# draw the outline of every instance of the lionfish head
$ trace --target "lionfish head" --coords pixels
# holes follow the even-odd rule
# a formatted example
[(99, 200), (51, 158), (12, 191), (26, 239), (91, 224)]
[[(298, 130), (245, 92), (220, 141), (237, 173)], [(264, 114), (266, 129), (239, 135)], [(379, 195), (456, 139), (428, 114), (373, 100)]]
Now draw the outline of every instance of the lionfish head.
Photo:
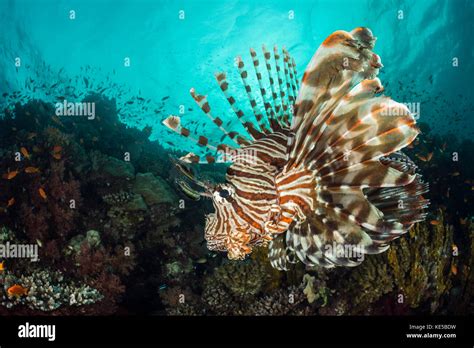
[(206, 215), (205, 234), (207, 245), (210, 250), (223, 251), (228, 251), (228, 259), (242, 259), (253, 250), (250, 245), (253, 227), (240, 218), (238, 211), (239, 199), (237, 194), (233, 185), (228, 183), (224, 184), (219, 184), (213, 187), (210, 192), (210, 195), (216, 212)]

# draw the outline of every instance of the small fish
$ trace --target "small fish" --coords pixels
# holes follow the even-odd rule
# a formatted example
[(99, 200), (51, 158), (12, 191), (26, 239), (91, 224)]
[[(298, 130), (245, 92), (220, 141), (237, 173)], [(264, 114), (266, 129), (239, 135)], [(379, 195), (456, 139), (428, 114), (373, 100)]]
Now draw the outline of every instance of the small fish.
[(186, 166), (178, 162), (173, 160), (175, 166), (178, 171), (185, 176), (191, 180), (195, 179), (194, 178), (194, 174), (192, 170)]
[(457, 271), (457, 266), (454, 264), (452, 264), (451, 267), (451, 272), (455, 275), (457, 275), (458, 269)]
[(1, 263), (0, 261), (0, 272), (1, 272), (5, 271), (4, 262), (3, 260)]
[(422, 156), (418, 154), (416, 156), (421, 160), (425, 162), (429, 162), (432, 158), (433, 156), (433, 152), (430, 153), (429, 152), (426, 156)]
[(34, 167), (29, 166), (31, 167), (26, 167), (24, 171), (29, 174), (37, 173), (41, 170), (38, 169), (40, 168)]
[(14, 205), (15, 201), (15, 198), (13, 197), (9, 199), (7, 205), (7, 207), (9, 207), (13, 205)]
[(467, 218), (460, 218), (459, 221), (461, 225), (465, 225), (467, 222)]
[(64, 125), (55, 114), (53, 117), (52, 115), (52, 118), (53, 122), (54, 122), (63, 127), (64, 127)]
[(170, 96), (166, 96), (161, 99), (163, 101), (170, 98), (168, 97)]
[(44, 189), (40, 187), (38, 190), (40, 196), (45, 200), (47, 199), (47, 195)]
[(42, 151), (41, 150), (38, 146), (34, 145), (33, 147), (33, 151), (34, 153), (38, 153)]
[(435, 226), (440, 224), (440, 221), (438, 220), (432, 220), (431, 219), (430, 224)]
[(198, 258), (200, 259), (196, 260), (196, 263), (201, 264), (203, 264), (207, 262), (207, 259), (205, 258)]
[(23, 155), (24, 157), (28, 159), (30, 158), (30, 154), (29, 153), (25, 147), (21, 147), (20, 150), (20, 151)]
[(54, 159), (60, 160), (62, 156), (61, 151), (62, 153), (62, 147), (58, 145), (57, 145), (53, 147), (52, 155)]
[(3, 176), (5, 179), (10, 180), (16, 177), (19, 172), (17, 171), (13, 171), (9, 172)]
[(451, 176), (455, 177), (460, 175), (460, 172), (456, 171), (456, 172), (451, 173)]
[(37, 136), (37, 133), (29, 133), (28, 137), (26, 138), (29, 140), (30, 140)]
[(57, 145), (53, 147), (53, 153), (57, 153), (62, 151), (62, 147), (58, 145)]
[(16, 297), (18, 298), (24, 295), (26, 296), (28, 292), (28, 289), (20, 285), (16, 284), (7, 289), (7, 293), (9, 297)]
[(197, 201), (200, 200), (200, 196), (199, 192), (196, 191), (191, 188), (187, 183), (182, 180), (176, 179), (176, 182), (177, 184), (186, 195), (190, 198)]

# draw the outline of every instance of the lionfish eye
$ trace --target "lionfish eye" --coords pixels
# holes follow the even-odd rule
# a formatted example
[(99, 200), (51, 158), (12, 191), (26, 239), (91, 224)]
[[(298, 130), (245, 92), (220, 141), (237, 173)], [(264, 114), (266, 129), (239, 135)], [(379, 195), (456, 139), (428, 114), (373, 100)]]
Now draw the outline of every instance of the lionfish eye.
[(219, 193), (220, 197), (225, 198), (229, 197), (230, 195), (229, 191), (225, 189), (221, 190)]

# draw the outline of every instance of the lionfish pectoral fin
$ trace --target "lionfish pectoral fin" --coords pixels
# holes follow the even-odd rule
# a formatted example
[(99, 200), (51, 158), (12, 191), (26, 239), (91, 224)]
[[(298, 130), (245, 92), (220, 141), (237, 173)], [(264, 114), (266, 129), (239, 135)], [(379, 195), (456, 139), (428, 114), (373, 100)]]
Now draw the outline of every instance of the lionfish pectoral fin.
[(295, 263), (294, 253), (290, 251), (287, 247), (286, 242), (286, 234), (280, 234), (275, 236), (269, 244), (268, 249), (268, 257), (271, 264), (273, 268), (283, 271), (287, 271), (290, 263)]
[[(295, 134), (294, 139), (288, 139), (291, 149), (288, 163), (288, 167), (296, 166), (295, 162), (301, 162), (307, 151), (317, 143), (327, 145), (321, 138), (324, 131), (335, 110), (345, 104), (350, 91), (357, 84), (369, 76), (374, 79), (378, 71), (372, 67), (373, 54), (371, 50), (373, 46), (365, 44), (374, 38), (369, 30), (364, 28), (364, 30), (350, 32), (338, 31), (330, 35), (317, 50), (305, 71), (297, 100), (295, 105), (296, 113), (293, 119), (291, 129)], [(363, 45), (354, 45), (353, 42), (365, 43)], [(377, 88), (378, 93), (381, 88)]]
[[(378, 94), (384, 90), (379, 79), (375, 78), (381, 65), (380, 57), (372, 52), (375, 40), (369, 29), (358, 28), (350, 32), (338, 31), (329, 36), (317, 51), (306, 70), (296, 105), (296, 114), (292, 123), (293, 138), (289, 138), (289, 159), (283, 172), (288, 173), (301, 168), (313, 171), (315, 179), (314, 214), (309, 214), (306, 220), (292, 226), (287, 233), (287, 247), (306, 265), (339, 266), (353, 266), (360, 263), (364, 254), (375, 254), (387, 250), (390, 242), (404, 234), (411, 225), (425, 217), (423, 210), (429, 202), (421, 196), (427, 191), (427, 186), (415, 172), (413, 164), (399, 151), (411, 143), (419, 133), (414, 116), (406, 106)], [(347, 60), (347, 66), (341, 63)]]

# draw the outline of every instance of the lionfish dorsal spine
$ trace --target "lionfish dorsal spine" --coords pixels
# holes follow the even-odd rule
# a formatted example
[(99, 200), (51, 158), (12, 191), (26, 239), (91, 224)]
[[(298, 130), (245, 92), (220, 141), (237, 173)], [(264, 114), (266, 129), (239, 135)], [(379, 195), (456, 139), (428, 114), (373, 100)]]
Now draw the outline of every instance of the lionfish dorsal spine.
[(216, 74), (215, 76), (220, 88), (224, 95), (232, 110), (235, 114), (242, 125), (246, 130), (253, 140), (262, 138), (265, 135), (254, 127), (253, 123), (246, 121), (245, 122), (244, 113), (238, 106), (235, 99), (229, 92), (229, 84), (225, 73), (221, 72)]

